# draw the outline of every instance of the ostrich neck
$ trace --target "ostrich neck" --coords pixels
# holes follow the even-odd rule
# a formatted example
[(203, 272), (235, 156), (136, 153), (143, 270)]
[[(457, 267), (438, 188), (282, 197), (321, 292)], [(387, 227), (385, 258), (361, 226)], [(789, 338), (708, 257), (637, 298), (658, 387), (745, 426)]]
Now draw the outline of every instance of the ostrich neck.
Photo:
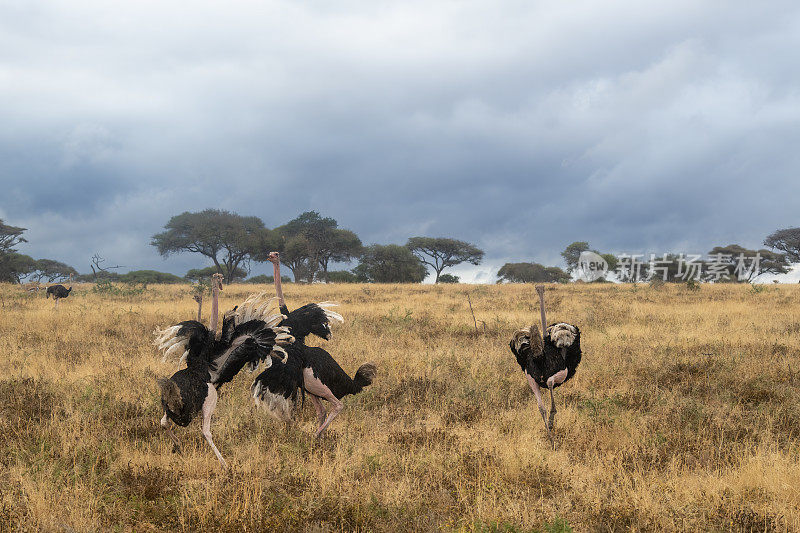
[(277, 261), (273, 263), (274, 277), (274, 282), (277, 296), (279, 300), (279, 306), (284, 307), (285, 303), (282, 291), (281, 282), (280, 269), (280, 265)]
[(216, 334), (217, 330), (218, 320), (218, 296), (219, 290), (217, 281), (214, 279), (212, 279), (212, 303), (211, 307), (210, 328), (212, 333)]
[(546, 335), (547, 331), (547, 327), (545, 307), (544, 298), (544, 291), (539, 291), (540, 303), (541, 318), (542, 326), (542, 336)]

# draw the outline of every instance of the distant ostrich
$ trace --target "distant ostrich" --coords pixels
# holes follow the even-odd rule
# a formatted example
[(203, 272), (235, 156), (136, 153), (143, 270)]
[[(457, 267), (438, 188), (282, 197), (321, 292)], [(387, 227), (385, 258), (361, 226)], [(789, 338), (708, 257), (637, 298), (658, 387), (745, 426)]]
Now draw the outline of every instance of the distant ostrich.
[(46, 298), (48, 298), (52, 295), (55, 302), (55, 307), (58, 308), (58, 303), (60, 299), (66, 298), (71, 294), (72, 286), (69, 287), (69, 289), (60, 284), (56, 284), (47, 288), (46, 294)]
[[(286, 307), (281, 287), (279, 257), (277, 251), (269, 254), (269, 260), (273, 263), (275, 286), (281, 312), (288, 317), (280, 324), (287, 327), (296, 341), (285, 348), (288, 354), (285, 365), (273, 365), (257, 376), (251, 386), (255, 403), (280, 420), (291, 422), (296, 409), (298, 392), (309, 395), (317, 413), (318, 427), (314, 438), (319, 438), (344, 407), (341, 400), (345, 395), (356, 394), (372, 383), (376, 375), (376, 366), (371, 363), (361, 364), (352, 379), (326, 350), (305, 345), (305, 337), (311, 333), (327, 340), (331, 339), (330, 320), (343, 322), (341, 315), (329, 309), (336, 305), (329, 302), (305, 305), (291, 312)], [(322, 400), (328, 401), (332, 406), (331, 413), (327, 413)]]
[[(577, 367), (581, 360), (580, 332), (578, 327), (564, 322), (552, 324), (546, 327), (544, 338), (540, 336), (539, 329), (535, 324), (526, 329), (517, 330), (510, 343), (510, 347), (523, 371), (536, 399), (540, 413), (545, 424), (550, 442), (555, 422), (556, 407), (553, 390), (573, 377)], [(541, 394), (541, 387), (549, 388), (551, 399), (551, 408), (549, 418)], [(539, 292), (543, 327), (546, 322), (543, 295), (543, 287), (536, 287)]]
[[(180, 451), (180, 443), (170, 428), (170, 420), (185, 428), (198, 413), (202, 413), (202, 432), (223, 467), (228, 466), (213, 442), (210, 429), (211, 420), (218, 398), (217, 390), (225, 383), (229, 382), (246, 364), (264, 361), (269, 367), (274, 360), (287, 355), (280, 346), (294, 341), (285, 328), (276, 326), (284, 317), (280, 315), (264, 316), (264, 319), (245, 319), (235, 308), (223, 317), (222, 331), (218, 339), (213, 330), (196, 321), (186, 321), (156, 332), (157, 337), (155, 342), (164, 354), (164, 360), (183, 351), (180, 360), (187, 362), (187, 367), (174, 373), (170, 378), (158, 379), (164, 413), (160, 423), (174, 443), (176, 451)], [(217, 291), (213, 292), (215, 300)]]

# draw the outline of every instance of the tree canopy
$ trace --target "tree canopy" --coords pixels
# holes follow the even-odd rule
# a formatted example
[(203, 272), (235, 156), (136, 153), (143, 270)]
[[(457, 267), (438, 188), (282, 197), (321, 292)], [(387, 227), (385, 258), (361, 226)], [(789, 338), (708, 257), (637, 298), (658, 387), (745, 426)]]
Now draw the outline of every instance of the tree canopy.
[(24, 278), (36, 270), (36, 262), (32, 257), (12, 251), (0, 254), (0, 282), (18, 283)]
[(484, 251), (469, 243), (451, 238), (413, 237), (408, 240), (406, 247), (423, 263), (433, 268), (435, 275), (435, 283), (439, 282), (442, 271), (446, 268), (466, 262), (476, 265), (480, 264), (484, 256)]
[(3, 220), (0, 218), (0, 254), (15, 252), (17, 244), (27, 242), (27, 240), (21, 235), (27, 230), (24, 228), (16, 227), (4, 224)]
[(16, 246), (27, 241), (22, 235), (27, 229), (18, 227), (7, 225), (0, 218), (0, 282), (9, 282), (18, 283), (26, 276), (35, 271), (36, 267), (36, 261), (29, 256), (17, 253)]
[(50, 283), (56, 281), (61, 281), (69, 279), (70, 275), (77, 276), (78, 272), (72, 267), (62, 262), (49, 259), (40, 259), (35, 262), (35, 269), (30, 273), (28, 277), (33, 280), (40, 282), (45, 279)]
[(211, 266), (200, 269), (191, 269), (185, 274), (184, 278), (191, 281), (208, 280), (213, 274), (222, 273), (226, 280), (229, 280), (228, 283), (236, 282), (244, 280), (247, 276), (248, 272), (242, 268), (236, 267), (232, 273), (227, 270), (227, 266), (222, 265), (221, 273), (215, 266)]
[(165, 227), (165, 231), (152, 237), (151, 245), (157, 248), (160, 254), (165, 258), (172, 254), (185, 252), (198, 253), (211, 259), (219, 272), (226, 276), (226, 282), (231, 283), (233, 274), (240, 265), (248, 265), (250, 259), (260, 251), (275, 245), (271, 232), (265, 228), (263, 222), (257, 217), (251, 216), (247, 217), (226, 211), (214, 209), (207, 209), (197, 213), (187, 212), (172, 217)]
[(552, 282), (565, 283), (570, 281), (570, 275), (559, 267), (547, 267), (538, 263), (522, 262), (524, 263), (507, 263), (502, 266), (498, 272), (498, 283), (502, 282), (517, 283), (543, 283)]
[[(322, 217), (317, 211), (309, 211), (301, 214), (286, 224), (274, 229), (280, 240), (281, 262), (291, 270), (296, 281), (313, 282), (318, 276), (318, 272), (322, 271), (322, 278), (327, 281), (329, 264), (333, 262), (348, 262), (360, 255), (362, 248), (362, 243), (356, 234), (351, 231), (339, 228), (336, 220), (329, 217)], [(271, 250), (264, 249), (258, 259), (264, 258)]]
[[(574, 274), (579, 269), (581, 254), (590, 251), (603, 258), (607, 265), (609, 272), (613, 272), (617, 267), (618, 263), (617, 257), (610, 253), (601, 253), (597, 250), (591, 250), (587, 241), (576, 241), (567, 246), (561, 254), (567, 265), (567, 272)], [(593, 281), (606, 281), (604, 276)]]
[(339, 271), (332, 271), (328, 273), (328, 281), (334, 283), (358, 283), (359, 279), (357, 275), (352, 272), (344, 270)]
[(397, 245), (382, 245), (374, 244), (365, 248), (358, 266), (352, 270), (361, 282), (396, 283), (419, 283), (423, 281), (427, 273), (426, 268), (418, 258), (406, 247)]
[(134, 270), (119, 276), (119, 281), (126, 283), (153, 284), (169, 284), (186, 283), (186, 280), (170, 273), (161, 272), (153, 270)]
[[(756, 250), (751, 250), (735, 244), (731, 244), (724, 247), (720, 246), (713, 248), (708, 254), (709, 260), (706, 264), (706, 275), (709, 281), (751, 282), (761, 275), (769, 273), (774, 274), (784, 274), (789, 272), (790, 268), (786, 254), (774, 252), (766, 249)], [(760, 256), (758, 261), (754, 260), (757, 255)]]
[(800, 262), (800, 228), (788, 228), (775, 231), (764, 240), (763, 244), (768, 247), (786, 253), (787, 262), (796, 263)]
[[(261, 275), (254, 276), (245, 280), (244, 283), (253, 284), (274, 284), (274, 276), (270, 275), (261, 274)], [(281, 276), (281, 281), (287, 283), (292, 281), (291, 277), (287, 276)]]
[(578, 267), (579, 260), (581, 253), (590, 250), (588, 242), (584, 241), (577, 241), (568, 245), (561, 254), (567, 265), (567, 271), (570, 273), (574, 272)]

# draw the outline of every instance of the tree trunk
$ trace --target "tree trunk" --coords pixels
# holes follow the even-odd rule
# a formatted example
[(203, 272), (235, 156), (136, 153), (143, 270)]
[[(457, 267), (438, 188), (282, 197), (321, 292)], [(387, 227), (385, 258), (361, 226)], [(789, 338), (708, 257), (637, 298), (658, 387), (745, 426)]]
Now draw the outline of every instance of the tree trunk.
[(202, 312), (202, 308), (203, 296), (204, 295), (200, 294), (195, 296), (195, 300), (197, 301), (198, 305), (197, 321), (201, 323)]

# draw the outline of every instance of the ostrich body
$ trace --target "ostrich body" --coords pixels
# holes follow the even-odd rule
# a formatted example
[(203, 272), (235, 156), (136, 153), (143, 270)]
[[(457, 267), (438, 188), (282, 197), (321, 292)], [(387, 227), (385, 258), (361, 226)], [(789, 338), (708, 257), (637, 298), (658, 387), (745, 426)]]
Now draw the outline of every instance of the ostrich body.
[(68, 289), (61, 284), (57, 284), (47, 288), (46, 294), (46, 298), (48, 298), (52, 295), (55, 302), (55, 307), (57, 307), (60, 299), (67, 298), (70, 294), (72, 289), (72, 285)]
[(286, 328), (276, 327), (284, 316), (272, 315), (263, 319), (250, 319), (238, 314), (235, 309), (224, 316), (220, 338), (198, 321), (186, 321), (157, 332), (156, 343), (164, 353), (164, 359), (185, 350), (180, 359), (188, 364), (185, 368), (174, 373), (171, 377), (158, 380), (164, 414), (160, 423), (174, 443), (176, 450), (180, 451), (180, 445), (170, 426), (171, 421), (185, 428), (198, 414), (202, 412), (202, 432), (223, 467), (227, 464), (213, 442), (210, 429), (211, 418), (215, 410), (218, 397), (217, 390), (225, 383), (229, 382), (246, 364), (264, 361), (270, 366), (279, 353), (286, 354), (280, 346), (292, 342), (293, 338), (286, 333)]
[[(544, 298), (545, 288), (542, 284), (535, 287), (539, 296), (542, 327), (546, 333), (540, 337), (538, 327), (534, 324), (527, 329), (517, 330), (510, 343), (510, 347), (523, 371), (536, 399), (539, 410), (546, 427), (551, 444), (555, 447), (552, 433), (555, 423), (556, 407), (553, 390), (573, 376), (581, 359), (580, 332), (577, 326), (561, 322), (547, 326)], [(550, 390), (551, 408), (549, 418), (541, 394), (541, 387), (546, 387)]]
[[(553, 390), (573, 377), (581, 360), (580, 332), (578, 327), (567, 323), (554, 323), (547, 327), (544, 339), (540, 336), (538, 327), (534, 324), (530, 328), (517, 331), (510, 342), (510, 348), (525, 375), (536, 399), (542, 417), (548, 432), (548, 436), (552, 439), (552, 430), (554, 426), (556, 409)], [(551, 407), (549, 418), (542, 397), (541, 388), (550, 389)]]
[[(280, 325), (288, 327), (295, 340), (286, 350), (288, 355), (285, 365), (273, 365), (257, 376), (253, 383), (252, 389), (255, 402), (277, 418), (290, 423), (297, 405), (298, 392), (309, 395), (317, 413), (318, 427), (315, 437), (319, 438), (344, 407), (341, 399), (350, 394), (357, 394), (372, 383), (376, 374), (376, 366), (371, 363), (362, 364), (351, 378), (325, 349), (305, 346), (305, 337), (314, 334), (326, 340), (331, 339), (330, 320), (343, 321), (341, 315), (330, 310), (334, 304), (327, 302), (305, 305), (291, 312), (286, 307), (281, 288), (279, 258), (276, 251), (268, 256), (274, 267), (275, 286), (281, 312), (287, 317)], [(322, 400), (329, 402), (333, 408), (327, 413)]]

